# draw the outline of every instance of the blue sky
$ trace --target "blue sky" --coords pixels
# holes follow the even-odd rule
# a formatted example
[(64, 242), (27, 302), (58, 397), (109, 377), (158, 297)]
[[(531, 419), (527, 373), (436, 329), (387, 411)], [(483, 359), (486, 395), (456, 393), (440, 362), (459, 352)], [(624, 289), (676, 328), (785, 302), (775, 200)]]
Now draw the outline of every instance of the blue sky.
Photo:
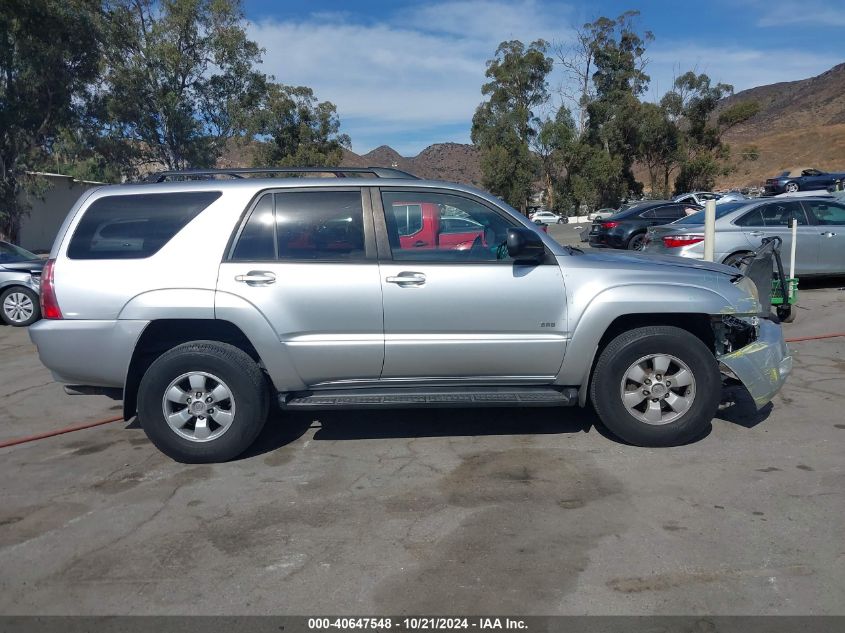
[[(649, 46), (647, 71), (653, 80), (647, 98), (658, 99), (670, 86), (674, 76), (691, 69), (707, 73), (712, 79), (734, 85), (735, 90), (814, 76), (845, 60), (845, 0), (679, 0), (603, 1), (499, 0), (373, 1), (243, 0), (250, 34), (264, 49), (264, 70), (282, 83), (312, 86), (318, 98), (336, 103), (344, 131), (351, 136), (353, 150), (362, 154), (384, 143), (411, 157), (433, 142), (468, 142), (471, 117), (480, 100), (486, 63), (501, 40), (516, 38), (526, 42), (539, 38), (562, 44), (571, 39), (572, 27), (605, 15), (611, 18), (630, 8), (640, 9), (639, 27), (653, 31), (656, 40)], [(555, 89), (563, 77), (557, 70), (550, 79), (550, 88)]]

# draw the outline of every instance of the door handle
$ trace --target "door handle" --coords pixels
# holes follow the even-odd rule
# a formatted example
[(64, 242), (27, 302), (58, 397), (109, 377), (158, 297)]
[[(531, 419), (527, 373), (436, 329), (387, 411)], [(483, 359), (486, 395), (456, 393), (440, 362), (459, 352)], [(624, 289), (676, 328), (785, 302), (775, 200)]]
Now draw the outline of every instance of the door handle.
[(245, 283), (251, 286), (264, 285), (274, 284), (276, 280), (276, 276), (274, 273), (267, 271), (249, 271), (248, 274), (235, 276), (235, 281)]
[(422, 241), (423, 240), (419, 240), (414, 243), (415, 248), (416, 247), (422, 247), (426, 246), (426, 242)]
[(834, 232), (828, 231), (820, 234), (821, 236), (828, 237), (832, 237), (836, 236), (836, 233)]
[(402, 286), (419, 286), (424, 284), (426, 280), (426, 276), (422, 273), (406, 272), (402, 272), (397, 276), (392, 276), (386, 277), (385, 281), (388, 283), (393, 283)]
[(752, 236), (757, 237), (761, 237), (765, 235), (765, 233), (761, 231), (751, 231), (748, 233)]

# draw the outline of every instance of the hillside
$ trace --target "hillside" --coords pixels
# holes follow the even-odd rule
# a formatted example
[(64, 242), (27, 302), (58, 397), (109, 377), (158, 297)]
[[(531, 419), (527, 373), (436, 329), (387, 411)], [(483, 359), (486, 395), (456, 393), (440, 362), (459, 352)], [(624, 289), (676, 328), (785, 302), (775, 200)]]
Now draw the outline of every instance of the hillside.
[(403, 157), (390, 147), (381, 146), (361, 156), (345, 149), (343, 164), (350, 166), (367, 166), (394, 167), (428, 179), (453, 181), (479, 186), (481, 182), (481, 172), (477, 149), (471, 145), (452, 143), (438, 143), (428, 147), (415, 157)]
[(758, 160), (742, 162), (739, 170), (718, 184), (722, 187), (727, 187), (758, 184), (781, 171), (797, 167), (814, 167), (825, 170), (845, 170), (845, 62), (818, 76), (803, 80), (766, 85), (742, 91), (724, 100), (723, 108), (741, 101), (757, 101), (761, 107), (760, 112), (744, 124), (729, 131), (724, 138), (731, 145), (734, 156), (738, 156), (744, 148), (753, 145), (758, 147), (760, 154)]

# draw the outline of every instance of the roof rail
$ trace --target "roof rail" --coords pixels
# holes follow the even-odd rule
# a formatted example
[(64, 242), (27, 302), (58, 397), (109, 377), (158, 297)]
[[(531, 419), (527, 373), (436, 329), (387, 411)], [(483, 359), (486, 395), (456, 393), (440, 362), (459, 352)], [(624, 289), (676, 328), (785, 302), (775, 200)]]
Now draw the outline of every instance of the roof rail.
[(237, 179), (258, 174), (278, 174), (299, 173), (306, 174), (310, 173), (331, 174), (338, 178), (345, 178), (349, 174), (368, 174), (376, 178), (395, 179), (418, 179), (418, 177), (406, 172), (394, 168), (374, 167), (286, 167), (282, 168), (274, 167), (260, 167), (256, 168), (191, 169), (154, 172), (144, 178), (143, 183), (162, 183), (170, 180), (209, 179), (219, 176), (227, 176)]

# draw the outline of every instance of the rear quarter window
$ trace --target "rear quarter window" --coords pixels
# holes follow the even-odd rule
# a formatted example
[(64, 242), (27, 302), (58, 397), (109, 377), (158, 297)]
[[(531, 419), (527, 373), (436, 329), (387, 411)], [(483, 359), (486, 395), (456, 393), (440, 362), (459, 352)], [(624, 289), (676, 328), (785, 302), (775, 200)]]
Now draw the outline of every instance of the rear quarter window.
[(87, 209), (75, 230), (68, 247), (67, 256), (72, 259), (138, 259), (150, 257), (157, 252), (202, 211), (221, 196), (221, 192), (182, 192), (170, 193), (108, 196), (97, 199)]

